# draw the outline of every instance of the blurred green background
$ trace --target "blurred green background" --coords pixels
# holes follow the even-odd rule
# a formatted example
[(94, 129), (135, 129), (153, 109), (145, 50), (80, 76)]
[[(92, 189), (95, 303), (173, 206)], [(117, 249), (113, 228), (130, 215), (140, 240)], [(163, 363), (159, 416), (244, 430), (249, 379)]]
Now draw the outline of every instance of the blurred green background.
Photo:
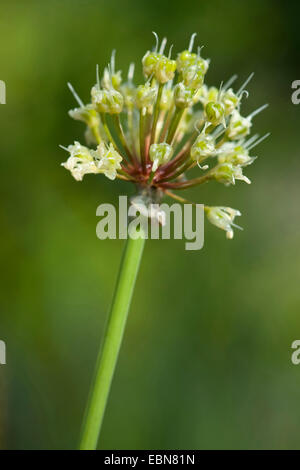
[(256, 149), (260, 158), (245, 173), (254, 181), (250, 187), (242, 183), (230, 188), (215, 183), (186, 192), (186, 196), (203, 203), (227, 205), (240, 209), (244, 216), (238, 221), (245, 229), (228, 242), (223, 232), (207, 223), (205, 229), (205, 247), (199, 252), (185, 252), (183, 241), (147, 241), (144, 256), (106, 414), (100, 447), (112, 449), (280, 449), (299, 448), (300, 394), (300, 367), (291, 364), (291, 342), (300, 338), (299, 165), (299, 136), (300, 108), (291, 103), (291, 82), (299, 78), (299, 2), (269, 1), (161, 1), (33, 0), (13, 1), (1, 3), (0, 30), (0, 78), (7, 84), (7, 105), (0, 105), (1, 197), (1, 299), (0, 338), (7, 343), (7, 365), (0, 367), (0, 447), (12, 449), (71, 449), (77, 446), (82, 416), (108, 307), (111, 299), (123, 245), (123, 241), (101, 241), (96, 238), (96, 207), (102, 202), (116, 202), (118, 195), (133, 191), (123, 182), (112, 183), (103, 177), (87, 176), (80, 185), (59, 165), (67, 156), (58, 146), (82, 140), (83, 126), (68, 117), (67, 111), (75, 105), (66, 83), (71, 81), (85, 102), (89, 100), (89, 90), (95, 79), (95, 63), (104, 68), (113, 48), (117, 48), (117, 66), (126, 70), (130, 61), (140, 59), (153, 42), (152, 30), (167, 36), (176, 53), (187, 45), (191, 33), (198, 32), (198, 43), (205, 45), (203, 55), (212, 59), (206, 82), (216, 85), (238, 72), (240, 84), (253, 70), (256, 74), (249, 87), (250, 95), (243, 108), (245, 114), (267, 101), (271, 107), (255, 119), (254, 130), (260, 133), (272, 132), (272, 136)]

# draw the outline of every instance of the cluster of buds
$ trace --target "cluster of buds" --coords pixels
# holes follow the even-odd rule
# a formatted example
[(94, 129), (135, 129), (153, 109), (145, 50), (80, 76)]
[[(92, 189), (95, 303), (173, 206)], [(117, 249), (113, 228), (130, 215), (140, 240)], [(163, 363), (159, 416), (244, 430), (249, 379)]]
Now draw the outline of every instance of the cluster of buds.
[[(123, 83), (121, 71), (115, 71), (115, 50), (101, 78), (97, 66), (96, 83), (91, 89), (90, 103), (84, 104), (70, 84), (70, 88), (78, 104), (77, 108), (69, 111), (69, 116), (86, 124), (87, 148), (78, 142), (65, 148), (70, 154), (63, 166), (68, 169), (76, 180), (81, 180), (88, 173), (101, 173), (112, 180), (117, 178), (136, 184), (140, 192), (170, 197), (182, 201), (187, 201), (176, 194), (176, 190), (182, 190), (214, 180), (227, 186), (240, 180), (249, 184), (250, 180), (243, 173), (244, 169), (256, 159), (249, 152), (269, 135), (249, 137), (253, 118), (267, 106), (262, 106), (246, 117), (240, 111), (242, 98), (249, 95), (245, 89), (253, 75), (235, 92), (232, 86), (237, 76), (233, 77), (219, 87), (208, 87), (204, 82), (210, 61), (201, 57), (201, 47), (194, 52), (195, 33), (191, 37), (188, 48), (177, 55), (175, 60), (171, 58), (172, 45), (167, 55), (164, 53), (167, 43), (165, 38), (159, 47), (159, 39), (154, 32), (156, 40), (155, 49), (146, 53), (141, 61), (146, 82), (135, 85), (134, 80), (134, 64), (130, 64), (127, 78)], [(234, 217), (241, 215), (239, 211), (222, 206), (204, 206), (209, 222), (226, 231), (227, 238), (233, 238)], [(190, 172), (199, 172), (192, 177), (188, 178)]]

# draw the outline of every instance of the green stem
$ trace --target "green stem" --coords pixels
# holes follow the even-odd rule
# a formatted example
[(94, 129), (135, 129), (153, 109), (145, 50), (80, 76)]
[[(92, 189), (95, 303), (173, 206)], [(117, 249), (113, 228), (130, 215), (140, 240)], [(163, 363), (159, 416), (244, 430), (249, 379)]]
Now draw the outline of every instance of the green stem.
[(119, 151), (118, 147), (110, 131), (108, 126), (106, 117), (105, 113), (101, 113), (100, 115), (103, 127), (107, 137), (109, 141), (111, 141), (115, 148)]
[(118, 134), (121, 142), (124, 148), (129, 160), (133, 163), (133, 158), (130, 151), (128, 146), (127, 143), (121, 123), (119, 114), (115, 114), (113, 118), (116, 125)]
[(150, 144), (151, 144), (155, 143), (156, 131), (157, 124), (159, 115), (160, 108), (160, 104), (163, 90), (164, 86), (163, 84), (159, 84), (157, 95), (156, 103), (155, 104), (153, 120), (151, 134), (151, 139)]
[(133, 292), (146, 238), (140, 238), (136, 239), (128, 238), (123, 255), (108, 321), (102, 347), (98, 357), (95, 376), (90, 395), (86, 411), (80, 447), (81, 450), (92, 450), (96, 449), (108, 397), (122, 339)]
[(172, 142), (174, 138), (179, 125), (182, 117), (184, 113), (185, 109), (183, 108), (176, 108), (173, 118), (171, 123), (166, 141), (168, 144), (172, 145)]
[(143, 168), (145, 169), (145, 132), (146, 118), (145, 114), (144, 109), (141, 109), (140, 111), (139, 130), (140, 150), (140, 155)]

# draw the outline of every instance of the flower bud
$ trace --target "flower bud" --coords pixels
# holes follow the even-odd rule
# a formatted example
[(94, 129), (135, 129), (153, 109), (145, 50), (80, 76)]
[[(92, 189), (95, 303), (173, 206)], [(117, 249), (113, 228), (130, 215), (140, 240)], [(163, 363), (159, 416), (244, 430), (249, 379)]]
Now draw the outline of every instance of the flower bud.
[(228, 126), (227, 133), (228, 138), (232, 140), (238, 139), (242, 138), (246, 136), (250, 133), (250, 129), (252, 125), (251, 118), (246, 118), (242, 117), (238, 111), (235, 109), (232, 113), (230, 121)]
[(231, 114), (239, 104), (240, 100), (240, 98), (234, 93), (232, 89), (228, 89), (228, 90), (222, 93), (221, 100), (225, 108), (225, 116), (227, 116)]
[(162, 56), (161, 54), (154, 52), (150, 52), (148, 51), (145, 55), (142, 60), (143, 68), (144, 75), (148, 78), (155, 73), (156, 67), (158, 63)]
[(191, 88), (184, 85), (184, 83), (180, 82), (174, 88), (174, 100), (177, 107), (181, 108), (185, 108), (190, 106), (193, 104), (194, 90)]
[(238, 143), (236, 144), (232, 142), (227, 142), (222, 145), (218, 151), (218, 159), (219, 163), (231, 163), (236, 166), (239, 165), (243, 167), (252, 164), (256, 157), (250, 157), (247, 149)]
[(71, 110), (69, 112), (69, 116), (76, 120), (77, 120), (81, 121), (85, 123), (90, 127), (98, 127), (100, 123), (100, 119), (98, 114), (93, 105), (91, 104), (87, 104), (89, 105), (79, 107)]
[(164, 56), (162, 56), (157, 63), (155, 69), (155, 77), (159, 83), (163, 84), (169, 81), (169, 80), (173, 80), (175, 74), (176, 68), (176, 61), (170, 59)]
[(216, 150), (214, 144), (214, 140), (212, 136), (208, 134), (205, 134), (205, 132), (201, 132), (192, 146), (190, 155), (193, 161), (197, 161), (198, 162), (208, 157), (209, 157), (213, 156), (216, 152)]
[(206, 211), (208, 219), (212, 224), (225, 231), (226, 231), (226, 236), (229, 240), (233, 238), (234, 234), (232, 227), (235, 227), (240, 229), (242, 228), (234, 224), (234, 220), (236, 216), (240, 216), (241, 215), (240, 211), (233, 209), (229, 207), (223, 207), (218, 206), (214, 207), (206, 207)]
[(150, 159), (153, 163), (152, 170), (154, 173), (160, 165), (167, 163), (170, 159), (172, 155), (172, 148), (169, 144), (165, 143), (161, 143), (157, 144), (152, 144), (150, 147)]
[(205, 109), (205, 113), (209, 122), (213, 125), (216, 126), (222, 123), (225, 127), (225, 109), (223, 104), (219, 102), (215, 101), (211, 101), (206, 104)]
[(104, 89), (100, 89), (96, 84), (91, 91), (92, 101), (97, 111), (101, 113), (118, 114), (122, 112), (124, 101), (122, 94), (112, 88), (108, 90)]
[(204, 79), (204, 75), (203, 71), (197, 66), (195, 65), (183, 69), (182, 74), (182, 79), (185, 85), (190, 87), (194, 89), (198, 89), (203, 85)]
[(235, 180), (240, 180), (244, 181), (248, 184), (252, 183), (245, 175), (243, 175), (241, 166), (236, 166), (230, 163), (221, 163), (211, 170), (210, 175), (217, 181), (222, 183), (226, 185), (235, 184)]
[(156, 87), (151, 87), (149, 83), (144, 84), (146, 85), (141, 85), (137, 88), (136, 99), (136, 104), (139, 109), (145, 108), (147, 112), (151, 112), (156, 98), (157, 91)]
[(209, 60), (205, 60), (195, 53), (191, 53), (190, 51), (186, 50), (178, 54), (177, 59), (177, 68), (179, 72), (182, 72), (185, 68), (193, 66), (197, 66), (202, 72), (204, 75), (207, 71), (209, 66)]

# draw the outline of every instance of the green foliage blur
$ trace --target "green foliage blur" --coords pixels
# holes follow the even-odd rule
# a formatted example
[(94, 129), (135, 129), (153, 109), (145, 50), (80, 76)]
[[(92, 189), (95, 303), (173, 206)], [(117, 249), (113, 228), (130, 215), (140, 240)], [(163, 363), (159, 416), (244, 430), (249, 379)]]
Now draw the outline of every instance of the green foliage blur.
[(123, 241), (101, 241), (96, 238), (96, 207), (103, 202), (117, 203), (118, 195), (133, 192), (126, 183), (108, 180), (100, 176), (88, 175), (78, 184), (60, 164), (67, 156), (59, 147), (83, 139), (84, 127), (66, 114), (76, 104), (65, 83), (71, 81), (84, 101), (89, 101), (89, 91), (95, 80), (95, 65), (106, 66), (113, 48), (117, 48), (117, 65), (126, 72), (130, 61), (136, 61), (139, 79), (141, 75), (140, 58), (153, 44), (152, 30), (173, 43), (175, 53), (187, 46), (191, 33), (197, 32), (204, 56), (212, 59), (206, 82), (216, 85), (238, 72), (240, 84), (254, 70), (255, 76), (249, 87), (250, 94), (242, 109), (246, 114), (265, 102), (270, 104), (269, 109), (255, 119), (254, 131), (261, 134), (270, 131), (273, 135), (256, 149), (259, 159), (245, 172), (252, 180), (251, 187), (241, 183), (229, 189), (215, 182), (186, 192), (186, 196), (200, 203), (233, 206), (244, 214), (237, 222), (245, 228), (231, 241), (226, 240), (224, 232), (206, 223), (204, 248), (198, 252), (185, 251), (183, 241), (148, 241), (145, 251), (110, 397), (99, 448), (111, 449), (299, 449), (300, 391), (300, 368), (291, 363), (291, 343), (300, 337), (299, 136), (300, 108), (291, 103), (291, 82), (299, 78), (299, 2), (266, 0), (239, 1), (229, 0), (194, 1), (82, 0), (12, 0), (0, 4), (0, 77), (7, 85), (7, 104), (0, 107), (1, 205), (1, 293), (0, 338), (7, 344), (7, 365), (0, 365), (0, 447), (11, 449), (76, 449), (87, 395), (123, 248)]

